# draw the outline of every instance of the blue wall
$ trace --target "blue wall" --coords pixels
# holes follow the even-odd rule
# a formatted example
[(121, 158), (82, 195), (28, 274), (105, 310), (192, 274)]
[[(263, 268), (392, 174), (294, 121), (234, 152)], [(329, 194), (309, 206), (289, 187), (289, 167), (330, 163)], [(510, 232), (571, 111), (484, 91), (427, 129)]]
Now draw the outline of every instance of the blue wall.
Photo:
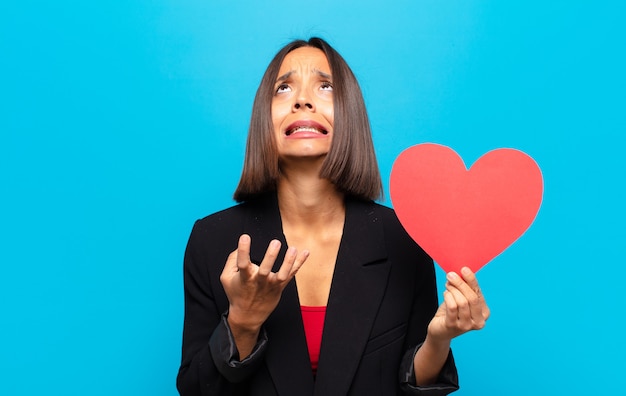
[(622, 1), (381, 1), (255, 2), (144, 0), (108, 2), (26, 1), (1, 3), (0, 9), (0, 395), (175, 395), (174, 381), (179, 361), (182, 320), (182, 255), (193, 220), (229, 205), (240, 171), (253, 95), (265, 67), (277, 49), (291, 39), (319, 35), (330, 41), (348, 60), (360, 80), (370, 113), (378, 156), (386, 188), (393, 160), (404, 148), (427, 140), (451, 146), (470, 164), (487, 151), (500, 147), (515, 147), (533, 156), (545, 172), (545, 200), (534, 225), (519, 241), (480, 272), (481, 283), (494, 314), (487, 328), (454, 341), (463, 388), (456, 394), (468, 396), (620, 394), (626, 347), (619, 324), (624, 310), (623, 273), (624, 178), (626, 34)]

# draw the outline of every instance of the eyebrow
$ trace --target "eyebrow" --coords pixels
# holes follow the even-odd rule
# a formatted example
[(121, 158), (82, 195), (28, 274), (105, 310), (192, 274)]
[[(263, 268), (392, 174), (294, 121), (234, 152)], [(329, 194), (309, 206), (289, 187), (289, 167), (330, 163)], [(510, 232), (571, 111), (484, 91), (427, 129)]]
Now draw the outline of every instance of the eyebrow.
[[(295, 72), (295, 70), (291, 70), (277, 78), (276, 82), (283, 82), (289, 79)], [(321, 71), (317, 69), (312, 70), (318, 75), (323, 78), (325, 79), (332, 80), (332, 76), (329, 74)]]

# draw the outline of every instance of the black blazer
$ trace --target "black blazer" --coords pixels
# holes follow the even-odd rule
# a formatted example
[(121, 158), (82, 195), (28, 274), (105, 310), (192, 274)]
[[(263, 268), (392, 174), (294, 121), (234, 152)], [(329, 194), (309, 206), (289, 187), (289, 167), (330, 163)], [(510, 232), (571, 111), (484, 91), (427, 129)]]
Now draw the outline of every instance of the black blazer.
[(345, 225), (335, 267), (325, 320), (317, 375), (314, 380), (310, 364), (295, 281), (291, 281), (284, 291), (278, 306), (265, 323), (259, 342), (250, 356), (240, 363), (225, 317), (229, 304), (219, 279), (228, 255), (237, 247), (238, 237), (245, 232), (252, 237), (251, 260), (259, 264), (271, 239), (280, 239), (283, 245), (275, 270), (281, 265), (286, 245), (275, 193), (214, 214), (196, 222), (192, 231), (185, 254), (184, 271), (185, 293), (185, 315), (181, 365), (176, 384), (181, 395), (259, 395), (300, 396), (421, 394), (426, 395), (445, 395), (459, 388), (454, 360), (450, 354), (437, 384), (429, 387), (415, 387), (412, 363), (415, 352), (425, 338), (427, 326), (438, 306), (433, 261), (405, 232), (391, 209), (374, 203), (347, 199)]

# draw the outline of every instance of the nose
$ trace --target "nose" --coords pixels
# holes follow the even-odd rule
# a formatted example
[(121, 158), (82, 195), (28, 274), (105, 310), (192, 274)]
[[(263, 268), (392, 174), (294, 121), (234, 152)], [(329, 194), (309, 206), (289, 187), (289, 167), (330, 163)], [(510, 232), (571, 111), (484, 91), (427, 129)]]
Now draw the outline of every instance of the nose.
[(314, 110), (315, 107), (307, 90), (304, 89), (299, 92), (294, 101), (293, 106), (294, 111), (302, 109), (303, 110)]
[(304, 102), (296, 101), (294, 104), (294, 109), (297, 110), (303, 107), (313, 110), (313, 106), (311, 103), (303, 101)]

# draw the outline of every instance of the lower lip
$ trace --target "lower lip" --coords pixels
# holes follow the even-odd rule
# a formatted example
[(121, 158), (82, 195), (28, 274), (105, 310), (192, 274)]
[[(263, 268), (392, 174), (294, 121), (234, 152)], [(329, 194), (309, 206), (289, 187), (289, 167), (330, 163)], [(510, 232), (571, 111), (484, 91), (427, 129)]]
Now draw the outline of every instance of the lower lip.
[(296, 132), (286, 136), (286, 139), (304, 139), (321, 138), (325, 138), (329, 135), (320, 133), (314, 132)]

